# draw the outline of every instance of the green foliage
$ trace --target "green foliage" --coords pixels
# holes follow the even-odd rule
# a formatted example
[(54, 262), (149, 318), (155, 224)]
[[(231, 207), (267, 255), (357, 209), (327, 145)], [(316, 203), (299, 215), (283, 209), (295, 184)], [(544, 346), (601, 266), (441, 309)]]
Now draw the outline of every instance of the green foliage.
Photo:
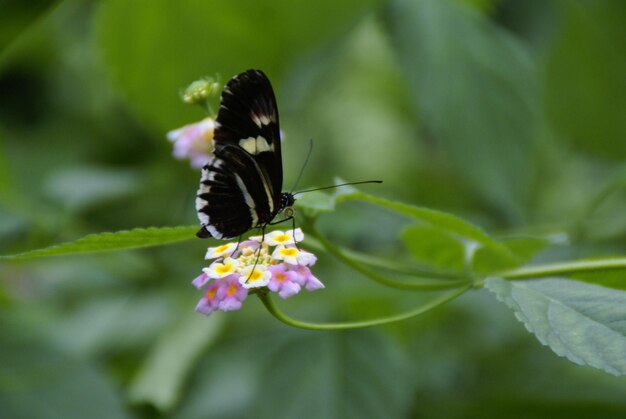
[(563, 2), (564, 23), (548, 56), (547, 77), (548, 77), (547, 102), (548, 110), (553, 116), (556, 128), (563, 132), (565, 137), (579, 146), (611, 158), (622, 159), (626, 156), (626, 125), (623, 120), (626, 109), (626, 82), (624, 78), (626, 71), (626, 57), (624, 57), (622, 40), (626, 37), (624, 22), (626, 18), (626, 6), (625, 2), (601, 0), (585, 7), (577, 2)]
[(588, 284), (562, 279), (548, 279), (522, 283), (510, 282), (497, 278), (491, 278), (484, 283), (497, 297), (514, 311), (516, 316), (544, 345), (548, 345), (555, 353), (581, 365), (589, 365), (615, 375), (626, 375), (626, 292), (613, 290)]
[[(0, 27), (0, 252), (0, 289), (0, 413), (12, 417), (173, 417), (178, 419), (245, 417), (626, 417), (626, 409), (624, 375), (626, 238), (624, 156), (625, 118), (624, 1), (618, 0), (549, 2), (485, 0), (301, 1), (68, 1), (3, 2)], [(252, 294), (241, 311), (202, 317), (192, 311), (201, 294), (188, 283), (207, 265), (201, 255), (218, 241), (194, 239), (197, 223), (193, 207), (199, 172), (172, 158), (166, 132), (205, 116), (180, 102), (180, 90), (196, 79), (219, 74), (221, 82), (250, 67), (267, 71), (277, 92), (283, 133), (284, 190), (290, 190), (312, 139), (315, 145), (298, 189), (329, 185), (336, 176), (351, 180), (382, 179), (385, 183), (335, 191), (298, 194), (296, 220), (307, 236), (302, 246), (320, 257), (313, 270), (327, 288), (274, 303), (288, 325), (301, 318), (326, 331), (298, 330), (276, 321)], [(379, 325), (365, 330), (335, 331), (337, 320)], [(536, 340), (574, 362), (566, 362)], [(113, 252), (150, 247), (146, 252)]]
[(373, 0), (364, 1), (354, 0), (338, 2), (327, 0), (315, 2), (299, 1), (296, 6), (279, 2), (261, 3), (251, 0), (233, 2), (194, 0), (173, 3), (165, 0), (127, 2), (123, 0), (102, 2), (98, 21), (100, 42), (108, 68), (113, 78), (125, 92), (140, 113), (164, 130), (189, 122), (191, 113), (179, 104), (178, 91), (200, 76), (219, 72), (225, 80), (248, 67), (262, 68), (274, 79), (286, 72), (286, 64), (295, 60), (295, 54), (317, 47), (343, 32), (377, 2)]
[(164, 245), (192, 239), (198, 227), (192, 227), (152, 228), (139, 228), (128, 231), (124, 231), (112, 233), (102, 233), (89, 235), (74, 241), (51, 246), (41, 249), (29, 251), (13, 255), (0, 256), (0, 259), (9, 260), (17, 260), (45, 256), (51, 256), (86, 253), (102, 252)]
[(202, 353), (212, 343), (218, 335), (222, 325), (222, 318), (216, 317), (208, 320), (198, 316), (194, 313), (190, 313), (181, 319), (175, 328), (163, 334), (146, 359), (130, 386), (129, 395), (132, 401), (136, 403), (149, 403), (162, 411), (169, 411), (173, 409), (183, 390), (186, 378)]
[(459, 218), (447, 213), (426, 208), (418, 207), (369, 195), (362, 193), (343, 194), (338, 196), (338, 201), (349, 199), (359, 200), (380, 205), (408, 217), (464, 239), (471, 241), (490, 249), (493, 253), (495, 258), (499, 258), (509, 262), (514, 263), (516, 259), (512, 252), (505, 246), (492, 238), (479, 228)]
[(466, 268), (465, 259), (466, 250), (462, 243), (449, 233), (433, 226), (421, 225), (413, 225), (404, 230), (402, 234), (402, 238), (409, 252), (419, 261), (423, 263), (428, 264), (440, 269), (448, 269), (459, 272), (463, 272)]
[(534, 170), (532, 156), (538, 125), (536, 71), (527, 47), (476, 12), (447, 1), (429, 0), (417, 1), (399, 0), (392, 3), (389, 25), (418, 114), (440, 142), (468, 184), (504, 211), (512, 220), (520, 217), (522, 204), (528, 193)]
[(103, 372), (93, 365), (70, 356), (49, 343), (33, 337), (28, 337), (10, 328), (3, 327), (1, 331), (3, 336), (3, 343), (0, 347), (0, 356), (3, 361), (3, 371), (0, 383), (0, 406), (3, 416), (16, 418), (39, 417), (57, 417), (76, 418), (86, 415), (96, 418), (125, 418), (130, 416), (125, 413), (121, 399)]
[[(263, 400), (275, 394), (281, 393), (285, 399), (280, 410), (266, 403), (259, 403), (258, 415), (262, 418), (273, 418), (314, 417), (334, 418), (391, 417), (405, 417), (410, 407), (412, 378), (403, 367), (408, 361), (408, 356), (397, 348), (392, 342), (374, 334), (347, 333), (343, 334), (337, 333), (323, 337), (307, 336), (285, 344), (277, 349), (268, 365), (278, 365), (283, 363), (284, 367), (267, 371), (268, 379), (261, 388), (259, 400)], [(302, 362), (301, 353), (306, 350), (317, 362)]]
[(5, 0), (2, 4), (2, 15), (0, 18), (0, 58), (8, 46), (27, 29), (32, 26), (35, 21), (55, 5), (56, 0), (34, 0), (27, 3), (17, 0)]

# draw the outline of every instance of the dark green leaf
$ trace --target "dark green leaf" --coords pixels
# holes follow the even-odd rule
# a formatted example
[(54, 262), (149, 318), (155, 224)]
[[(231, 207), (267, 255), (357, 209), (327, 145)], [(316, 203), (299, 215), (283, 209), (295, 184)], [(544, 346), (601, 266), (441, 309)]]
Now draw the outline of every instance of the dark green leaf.
[(293, 63), (298, 55), (330, 39), (347, 28), (375, 4), (374, 0), (297, 2), (297, 7), (290, 1), (259, 2), (251, 0), (228, 2), (213, 0), (186, 0), (174, 2), (165, 0), (135, 1), (113, 0), (101, 3), (99, 18), (99, 42), (103, 51), (105, 63), (111, 75), (140, 113), (159, 125), (162, 130), (172, 129), (194, 119), (193, 113), (180, 102), (178, 91), (196, 79), (219, 72), (223, 81), (251, 67), (264, 69), (271, 79), (277, 81), (288, 65)]
[(626, 290), (626, 270), (614, 270), (610, 271), (601, 271), (582, 273), (573, 275), (572, 278), (577, 280), (595, 284), (610, 288), (613, 288), (622, 290)]
[(513, 239), (505, 239), (501, 242), (508, 247), (511, 251), (517, 257), (517, 261), (505, 260), (496, 256), (491, 249), (483, 247), (476, 250), (473, 260), (473, 267), (474, 271), (481, 274), (485, 274), (498, 271), (512, 268), (528, 261), (537, 253), (550, 244), (549, 239), (531, 238), (517, 238)]
[(564, 137), (582, 147), (615, 159), (623, 159), (626, 155), (626, 122), (624, 118), (626, 114), (626, 57), (624, 53), (624, 39), (626, 39), (626, 2), (601, 0), (594, 2), (563, 2), (564, 24), (549, 54), (547, 64), (547, 102), (549, 114)]
[(465, 247), (459, 240), (447, 232), (431, 226), (425, 225), (414, 225), (405, 229), (401, 235), (402, 239), (412, 255), (419, 261), (426, 265), (451, 271), (463, 272), (465, 268)]
[(317, 191), (312, 191), (297, 197), (296, 203), (297, 209), (302, 209), (307, 216), (311, 217), (315, 217), (321, 212), (330, 212), (335, 210), (335, 201), (330, 195)]
[(487, 235), (483, 230), (459, 218), (447, 213), (426, 208), (411, 205), (365, 194), (361, 192), (350, 192), (336, 195), (337, 202), (354, 199), (372, 203), (379, 205), (420, 222), (476, 243), (492, 250), (495, 258), (497, 257), (512, 264), (517, 264), (518, 260), (515, 256), (506, 246)]
[(4, 0), (0, 6), (2, 10), (0, 17), (0, 54), (21, 34), (26, 30), (28, 30), (37, 19), (53, 7), (59, 1), (55, 0), (31, 0), (27, 2), (19, 0)]
[(89, 235), (75, 241), (63, 243), (45, 248), (29, 251), (13, 255), (0, 256), (0, 260), (11, 260), (26, 259), (45, 256), (77, 254), (80, 253), (92, 253), (158, 246), (193, 239), (198, 227), (163, 227), (159, 228), (153, 227), (150, 228), (139, 228), (127, 231), (122, 231), (111, 233), (102, 233)]
[[(260, 418), (362, 418), (366, 417), (379, 418), (385, 417), (394, 418), (406, 417), (411, 403), (412, 378), (406, 365), (408, 358), (391, 341), (373, 333), (352, 333), (342, 333), (306, 335), (285, 345), (276, 352), (274, 359), (269, 360), (258, 401), (255, 405), (255, 415)], [(281, 393), (279, 410), (274, 404), (262, 402), (272, 398)]]
[(164, 334), (155, 345), (130, 386), (130, 397), (133, 402), (149, 402), (161, 411), (168, 411), (172, 409), (179, 398), (188, 374), (202, 352), (215, 338), (221, 329), (224, 318), (217, 316), (207, 318), (195, 312), (191, 312), (171, 330)]
[(538, 87), (533, 63), (525, 45), (476, 11), (448, 0), (397, 0), (391, 5), (390, 26), (394, 42), (406, 74), (414, 103), (420, 116), (447, 152), (463, 178), (490, 201), (504, 210), (512, 218), (518, 216), (533, 173), (532, 152), (537, 126)]
[(0, 357), (3, 367), (0, 376), (0, 410), (2, 417), (11, 418), (127, 418), (122, 402), (109, 381), (98, 369), (86, 364), (84, 360), (72, 358), (55, 347), (40, 340), (17, 337), (3, 329), (3, 343), (0, 347)]
[(496, 294), (497, 298), (514, 311), (516, 316), (537, 338), (542, 344), (547, 345), (556, 353), (579, 365), (588, 365), (615, 375), (626, 375), (626, 292), (559, 278), (527, 281), (507, 281), (497, 278), (491, 278), (485, 281), (486, 287)]

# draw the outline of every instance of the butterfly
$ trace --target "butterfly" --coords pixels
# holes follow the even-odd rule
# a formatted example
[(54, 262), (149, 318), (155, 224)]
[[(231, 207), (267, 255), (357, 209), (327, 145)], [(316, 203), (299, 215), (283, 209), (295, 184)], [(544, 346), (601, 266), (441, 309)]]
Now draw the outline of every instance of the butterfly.
[(202, 228), (195, 234), (201, 238), (232, 239), (256, 227), (265, 228), (280, 213), (294, 204), (295, 198), (291, 192), (281, 192), (283, 179), (279, 118), (274, 92), (268, 77), (261, 70), (248, 70), (230, 79), (223, 90), (214, 133), (214, 158), (202, 168), (201, 180), (196, 199), (196, 209)]

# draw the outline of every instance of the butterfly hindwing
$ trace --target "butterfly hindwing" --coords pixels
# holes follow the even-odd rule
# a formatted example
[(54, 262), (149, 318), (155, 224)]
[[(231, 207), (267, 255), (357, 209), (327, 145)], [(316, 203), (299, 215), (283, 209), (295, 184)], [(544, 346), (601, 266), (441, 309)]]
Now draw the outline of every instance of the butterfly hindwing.
[(213, 237), (221, 239), (227, 239), (239, 236), (253, 227), (267, 225), (280, 209), (280, 200), (282, 184), (282, 168), (278, 114), (275, 97), (270, 82), (262, 72), (257, 70), (248, 70), (232, 79), (223, 90), (214, 137), (214, 159), (203, 168), (201, 182), (196, 201), (198, 215), (203, 226), (198, 235), (202, 237)]

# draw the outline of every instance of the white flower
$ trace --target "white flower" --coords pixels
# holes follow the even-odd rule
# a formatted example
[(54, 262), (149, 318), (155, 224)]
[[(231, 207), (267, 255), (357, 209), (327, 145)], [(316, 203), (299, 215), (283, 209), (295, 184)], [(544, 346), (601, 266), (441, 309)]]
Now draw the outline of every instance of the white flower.
[(265, 236), (265, 240), (268, 245), (272, 246), (294, 244), (300, 242), (304, 239), (303, 231), (299, 228), (293, 230), (289, 230), (285, 232), (279, 230), (273, 231), (269, 233)]
[(254, 265), (250, 265), (241, 270), (239, 280), (240, 284), (246, 289), (263, 287), (269, 283), (272, 276), (272, 272), (268, 271), (266, 266), (262, 265), (258, 265), (255, 267)]
[(272, 258), (278, 260), (282, 260), (289, 264), (296, 265), (298, 264), (298, 258), (300, 251), (295, 247), (286, 247), (282, 245), (277, 246), (272, 254)]
[(236, 250), (237, 244), (232, 242), (220, 246), (214, 247), (209, 247), (205, 256), (205, 259), (209, 260), (210, 259), (215, 259), (220, 257), (229, 256)]
[(227, 258), (221, 262), (217, 261), (213, 262), (208, 268), (204, 268), (203, 271), (211, 278), (223, 278), (232, 274), (236, 273), (240, 263), (237, 259)]

